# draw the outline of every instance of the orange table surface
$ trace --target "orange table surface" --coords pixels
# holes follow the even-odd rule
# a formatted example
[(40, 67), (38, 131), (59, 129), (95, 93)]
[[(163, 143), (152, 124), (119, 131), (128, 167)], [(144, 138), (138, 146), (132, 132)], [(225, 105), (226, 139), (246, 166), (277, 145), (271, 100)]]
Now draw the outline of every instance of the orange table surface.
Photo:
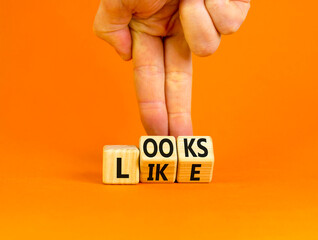
[(145, 133), (140, 123), (135, 95), (131, 62), (123, 62), (110, 47), (93, 35), (92, 24), (99, 1), (32, 1), (0, 1), (0, 239), (210, 239), (214, 237), (221, 239), (318, 239), (318, 75), (317, 71), (318, 35), (316, 16), (317, 2), (281, 1), (252, 1), (252, 7), (247, 19), (239, 31), (232, 36), (224, 36), (217, 52), (209, 58), (194, 57), (193, 102), (192, 115), (195, 135), (209, 135), (213, 138), (215, 153), (215, 165), (212, 184), (140, 184), (132, 186), (110, 186), (101, 184), (102, 168), (102, 146), (108, 144), (138, 144), (139, 137)]

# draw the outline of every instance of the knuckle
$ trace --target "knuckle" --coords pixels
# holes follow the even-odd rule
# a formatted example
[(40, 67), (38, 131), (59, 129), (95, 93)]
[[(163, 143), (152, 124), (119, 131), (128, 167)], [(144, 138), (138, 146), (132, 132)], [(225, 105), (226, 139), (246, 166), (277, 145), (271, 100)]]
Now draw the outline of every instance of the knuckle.
[(160, 76), (164, 74), (164, 70), (163, 68), (156, 65), (152, 65), (151, 64), (147, 65), (139, 65), (134, 67), (134, 71), (139, 74), (143, 76)]
[(101, 38), (102, 36), (102, 32), (100, 26), (98, 24), (94, 23), (93, 26), (93, 31), (96, 36)]
[(192, 79), (192, 72), (182, 71), (167, 71), (165, 72), (166, 76), (166, 80), (171, 82), (178, 83), (186, 83), (190, 80)]
[(220, 0), (206, 0), (205, 3), (206, 7), (210, 13), (216, 12), (219, 11), (222, 6), (222, 2), (221, 4)]
[(139, 106), (141, 110), (161, 110), (165, 109), (166, 105), (165, 107), (165, 101), (163, 100), (139, 100)]
[(196, 55), (200, 57), (206, 57), (211, 55), (216, 52), (217, 48), (218, 50), (219, 42), (215, 43), (215, 42), (211, 43), (206, 43), (198, 45), (193, 47), (192, 52)]
[(231, 16), (233, 17), (229, 17), (228, 19), (221, 23), (219, 25), (217, 28), (220, 33), (225, 35), (235, 33), (240, 27), (244, 19), (242, 17), (238, 16)]
[(96, 20), (93, 25), (93, 31), (96, 36), (100, 38), (105, 40), (107, 33), (105, 30), (106, 29), (97, 22)]
[(217, 28), (218, 32), (225, 35), (234, 33), (235, 32), (239, 29), (245, 18), (244, 14), (240, 7), (223, 1), (224, 0), (207, 0), (206, 2), (206, 6), (211, 15), (216, 28)]

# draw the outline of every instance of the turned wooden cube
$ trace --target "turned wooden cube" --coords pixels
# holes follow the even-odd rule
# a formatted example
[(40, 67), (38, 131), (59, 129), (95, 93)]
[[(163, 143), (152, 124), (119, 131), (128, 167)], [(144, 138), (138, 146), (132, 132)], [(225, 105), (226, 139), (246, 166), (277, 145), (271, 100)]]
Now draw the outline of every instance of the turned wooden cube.
[(106, 145), (103, 149), (103, 183), (108, 184), (135, 184), (139, 183), (139, 151), (136, 146), (128, 145)]
[(211, 137), (207, 136), (179, 136), (177, 140), (178, 154), (178, 163), (177, 178), (177, 182), (211, 182), (214, 163), (214, 159), (213, 146)]
[(141, 182), (154, 183), (160, 182), (161, 183), (171, 183), (175, 182), (176, 177), (177, 161), (177, 156), (176, 141), (173, 136), (142, 136), (140, 139), (140, 143), (139, 147), (140, 151), (140, 178)]

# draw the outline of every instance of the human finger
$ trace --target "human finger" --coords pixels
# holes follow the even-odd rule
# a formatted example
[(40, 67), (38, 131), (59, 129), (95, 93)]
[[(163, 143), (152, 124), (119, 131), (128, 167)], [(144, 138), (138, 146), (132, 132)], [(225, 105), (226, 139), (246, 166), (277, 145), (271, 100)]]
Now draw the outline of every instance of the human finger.
[(127, 60), (131, 60), (131, 45), (132, 43), (130, 31), (128, 25), (131, 19), (132, 15), (131, 11), (126, 7), (123, 4), (121, 0), (102, 0), (100, 4), (99, 8), (95, 17), (93, 29), (96, 35), (107, 42), (112, 46), (113, 46), (122, 59)]
[(142, 122), (148, 135), (168, 135), (168, 119), (165, 98), (165, 91), (164, 87), (165, 83), (164, 60), (162, 38), (149, 35), (145, 33), (139, 32), (132, 30), (133, 46), (133, 53), (134, 75), (137, 97)]
[(182, 25), (186, 41), (188, 42), (190, 48), (193, 53), (199, 56), (206, 56), (210, 55), (214, 53), (218, 47), (220, 43), (221, 37), (219, 33), (214, 26), (213, 22), (206, 8), (203, 0), (181, 0), (179, 6), (180, 18)]
[(175, 137), (193, 135), (191, 115), (191, 104), (192, 82), (192, 65), (191, 52), (182, 32), (181, 31), (176, 34), (166, 38), (164, 42), (165, 56), (165, 76), (166, 88), (165, 86), (168, 116), (169, 130), (169, 134)]
[(248, 11), (250, 7), (250, 0), (205, 0), (205, 4), (216, 28), (221, 34), (230, 34), (236, 32), (239, 28), (245, 19), (247, 15)]

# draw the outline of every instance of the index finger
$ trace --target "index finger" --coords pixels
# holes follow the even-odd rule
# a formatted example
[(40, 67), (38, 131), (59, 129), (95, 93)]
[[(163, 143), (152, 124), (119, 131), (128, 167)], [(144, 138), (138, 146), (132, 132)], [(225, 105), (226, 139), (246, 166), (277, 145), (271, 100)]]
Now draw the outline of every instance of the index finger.
[(193, 133), (192, 127), (191, 110), (192, 77), (192, 67), (191, 52), (185, 39), (181, 29), (178, 33), (166, 38), (164, 43), (165, 49), (165, 62), (166, 84), (165, 91), (166, 89), (166, 97), (168, 114), (169, 128), (169, 135), (176, 136), (174, 137), (192, 135)]

